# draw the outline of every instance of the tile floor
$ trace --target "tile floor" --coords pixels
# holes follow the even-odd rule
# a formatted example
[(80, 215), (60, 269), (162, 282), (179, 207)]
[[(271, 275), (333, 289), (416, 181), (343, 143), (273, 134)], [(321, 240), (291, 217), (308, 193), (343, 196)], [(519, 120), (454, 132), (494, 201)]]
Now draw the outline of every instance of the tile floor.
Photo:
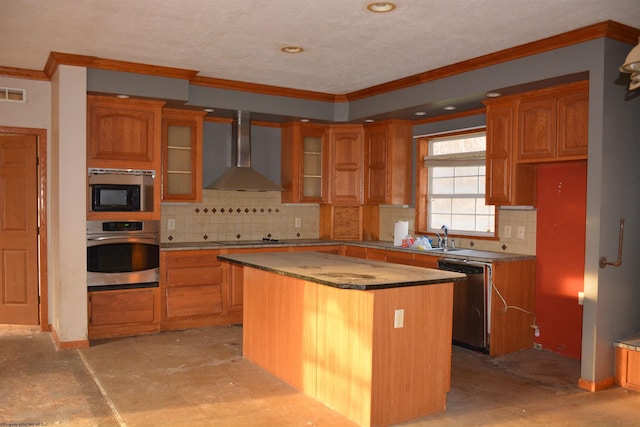
[[(48, 333), (0, 331), (0, 425), (121, 426), (301, 426), (356, 426), (352, 422), (265, 372), (241, 356), (242, 329), (238, 326), (205, 328), (94, 342), (89, 349), (56, 351)], [(448, 396), (446, 412), (405, 423), (401, 426), (581, 426), (640, 425), (640, 393), (614, 388), (596, 393), (589, 393), (578, 389), (579, 363), (542, 350), (532, 350), (492, 359), (485, 355), (454, 347), (452, 362), (452, 389)]]

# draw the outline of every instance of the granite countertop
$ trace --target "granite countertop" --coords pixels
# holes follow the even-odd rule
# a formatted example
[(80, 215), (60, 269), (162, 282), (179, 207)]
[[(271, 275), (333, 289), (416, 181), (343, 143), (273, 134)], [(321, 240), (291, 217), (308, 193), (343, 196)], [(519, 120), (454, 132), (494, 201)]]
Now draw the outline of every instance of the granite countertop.
[(424, 255), (483, 262), (508, 261), (518, 261), (535, 259), (535, 256), (531, 255), (457, 248), (453, 250), (445, 252), (438, 250), (425, 250), (411, 249), (394, 246), (391, 241), (344, 241), (313, 239), (286, 239), (288, 240), (268, 241), (259, 240), (229, 241), (187, 242), (161, 243), (161, 251), (190, 250), (219, 249), (253, 248), (276, 247), (337, 245), (344, 244), (348, 245), (406, 252)]
[(640, 351), (640, 333), (636, 333), (636, 334), (631, 336), (624, 339), (614, 341), (614, 346), (616, 347), (623, 348), (629, 350), (636, 351)]
[(220, 260), (321, 284), (344, 289), (368, 290), (447, 283), (464, 279), (466, 275), (453, 272), (415, 267), (330, 254), (313, 252), (277, 252), (273, 253), (233, 254), (217, 256)]

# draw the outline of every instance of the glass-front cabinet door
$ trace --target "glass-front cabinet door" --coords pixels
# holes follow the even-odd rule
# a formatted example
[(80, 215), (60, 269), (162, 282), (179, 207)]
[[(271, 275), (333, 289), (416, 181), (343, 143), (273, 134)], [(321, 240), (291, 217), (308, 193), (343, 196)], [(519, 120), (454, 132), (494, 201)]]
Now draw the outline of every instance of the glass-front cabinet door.
[(162, 136), (163, 146), (163, 155), (162, 188), (163, 201), (202, 201), (202, 180), (200, 170), (197, 166), (201, 163), (201, 156), (203, 113), (199, 112), (165, 109), (163, 113), (163, 132)]
[(323, 150), (323, 140), (322, 136), (308, 135), (310, 136), (304, 136), (302, 141), (303, 151), (302, 155), (303, 159), (302, 174), (303, 182), (302, 199), (321, 199), (323, 195), (322, 187), (323, 179), (322, 168), (324, 155)]
[(323, 203), (327, 201), (327, 170), (328, 160), (326, 126), (316, 124), (294, 122), (283, 125), (282, 135), (282, 166), (281, 181), (284, 190), (282, 196), (282, 203)]

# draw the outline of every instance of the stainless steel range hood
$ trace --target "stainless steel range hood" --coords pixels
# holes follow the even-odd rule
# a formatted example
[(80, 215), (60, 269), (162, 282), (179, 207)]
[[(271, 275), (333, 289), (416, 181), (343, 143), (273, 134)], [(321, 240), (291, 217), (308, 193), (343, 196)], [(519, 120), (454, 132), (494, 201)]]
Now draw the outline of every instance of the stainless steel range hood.
[(236, 166), (232, 166), (206, 188), (209, 189), (247, 191), (283, 191), (282, 187), (276, 184), (255, 170), (251, 168), (251, 131), (250, 116), (248, 112), (238, 111), (237, 116), (232, 125), (232, 140), (235, 144)]

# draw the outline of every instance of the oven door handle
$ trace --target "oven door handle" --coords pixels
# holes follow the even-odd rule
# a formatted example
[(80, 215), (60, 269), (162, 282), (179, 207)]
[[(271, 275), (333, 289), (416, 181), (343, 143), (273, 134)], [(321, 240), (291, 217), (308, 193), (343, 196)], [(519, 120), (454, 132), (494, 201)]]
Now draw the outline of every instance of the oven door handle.
[(98, 245), (102, 243), (137, 243), (157, 245), (159, 244), (159, 240), (157, 236), (149, 235), (146, 236), (142, 235), (136, 236), (105, 236), (87, 237), (87, 246), (94, 246)]

